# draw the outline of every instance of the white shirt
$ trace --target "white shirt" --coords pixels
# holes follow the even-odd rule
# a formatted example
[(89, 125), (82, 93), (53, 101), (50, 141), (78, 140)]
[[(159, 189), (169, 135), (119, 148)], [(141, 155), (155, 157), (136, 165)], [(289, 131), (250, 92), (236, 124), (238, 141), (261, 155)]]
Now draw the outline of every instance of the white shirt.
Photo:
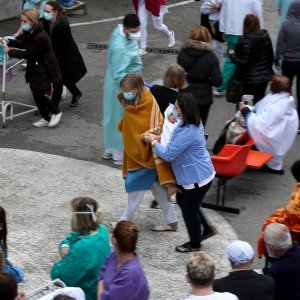
[(185, 300), (239, 300), (238, 297), (233, 294), (225, 292), (224, 293), (214, 292), (214, 293), (210, 295), (202, 296), (191, 295), (184, 299)]
[(260, 27), (264, 29), (263, 18), (262, 4), (261, 0), (224, 0), (221, 7), (220, 16), (220, 31), (226, 34), (239, 35), (243, 35), (243, 25), (244, 19), (247, 14), (255, 14), (259, 17), (260, 21)]

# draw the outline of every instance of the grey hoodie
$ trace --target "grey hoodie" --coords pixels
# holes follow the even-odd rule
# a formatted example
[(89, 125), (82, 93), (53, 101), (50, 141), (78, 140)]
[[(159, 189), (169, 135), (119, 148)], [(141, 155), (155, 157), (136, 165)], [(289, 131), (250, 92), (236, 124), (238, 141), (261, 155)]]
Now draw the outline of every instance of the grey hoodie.
[(280, 59), (291, 62), (300, 61), (300, 0), (295, 0), (291, 2), (288, 12), (287, 18), (283, 23), (279, 33), (279, 39), (278, 37), (275, 65), (280, 65)]

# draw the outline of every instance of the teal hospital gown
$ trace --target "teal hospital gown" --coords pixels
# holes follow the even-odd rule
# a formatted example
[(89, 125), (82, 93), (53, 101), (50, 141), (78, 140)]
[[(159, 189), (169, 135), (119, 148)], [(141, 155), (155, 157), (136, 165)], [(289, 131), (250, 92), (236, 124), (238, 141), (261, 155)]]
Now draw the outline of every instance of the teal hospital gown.
[(67, 255), (59, 261), (54, 264), (52, 268), (51, 275), (52, 280), (59, 278), (69, 287), (80, 287), (86, 293), (86, 300), (97, 300), (97, 283), (98, 275), (102, 266), (110, 254), (111, 251), (109, 243), (109, 238), (106, 226), (104, 225), (99, 225), (98, 232), (95, 234), (80, 235), (79, 232), (73, 232), (68, 235), (66, 239), (62, 241), (60, 245), (65, 244), (69, 245), (70, 249)]
[(108, 67), (105, 75), (103, 101), (103, 115), (104, 145), (106, 149), (112, 148), (122, 150), (123, 148), (122, 134), (118, 131), (117, 126), (123, 114), (123, 109), (118, 100), (117, 99), (117, 94), (120, 89), (120, 82), (125, 75), (129, 73), (133, 73), (140, 74), (142, 71), (142, 62), (138, 50), (138, 41), (127, 38), (122, 32), (123, 28), (122, 25), (118, 25), (113, 32), (110, 39), (108, 53)]

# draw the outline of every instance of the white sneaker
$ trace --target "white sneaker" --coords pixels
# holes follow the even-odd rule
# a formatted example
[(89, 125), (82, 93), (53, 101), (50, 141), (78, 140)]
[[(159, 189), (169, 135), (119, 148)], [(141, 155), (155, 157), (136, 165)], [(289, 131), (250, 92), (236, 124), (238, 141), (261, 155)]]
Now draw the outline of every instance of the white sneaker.
[(168, 47), (171, 48), (175, 45), (175, 35), (174, 31), (171, 31), (171, 35), (168, 39)]
[(109, 222), (111, 223), (107, 223), (106, 225), (110, 230), (114, 230), (117, 224), (117, 222)]
[(103, 159), (107, 160), (111, 160), (112, 158), (112, 153), (108, 152), (105, 151), (102, 156)]
[(48, 121), (43, 118), (42, 118), (38, 121), (33, 123), (33, 126), (39, 128), (44, 127), (48, 127), (49, 123)]
[(62, 114), (62, 112), (61, 112), (57, 114), (53, 114), (51, 117), (51, 119), (48, 125), (48, 127), (55, 127), (60, 121)]
[(148, 53), (145, 49), (141, 48), (139, 48), (139, 55), (142, 55), (140, 56), (145, 55)]
[(122, 166), (123, 164), (123, 160), (113, 160), (113, 164), (117, 166)]
[(217, 96), (218, 97), (224, 96), (225, 95), (225, 91), (223, 91), (213, 90), (213, 95)]

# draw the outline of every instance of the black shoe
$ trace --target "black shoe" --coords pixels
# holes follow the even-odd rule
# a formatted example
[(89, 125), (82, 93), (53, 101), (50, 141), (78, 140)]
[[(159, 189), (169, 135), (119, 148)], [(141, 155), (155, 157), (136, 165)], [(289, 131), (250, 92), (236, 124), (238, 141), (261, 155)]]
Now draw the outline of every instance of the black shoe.
[(200, 245), (197, 247), (192, 247), (191, 243), (189, 242), (184, 244), (183, 244), (179, 246), (176, 246), (175, 249), (176, 252), (185, 253), (193, 252), (198, 251), (202, 250), (201, 249), (201, 245)]
[(217, 231), (214, 229), (216, 228), (210, 227), (206, 229), (204, 229), (202, 237), (201, 241), (202, 239), (202, 241), (211, 237), (217, 234)]
[(82, 92), (80, 92), (77, 96), (73, 96), (72, 99), (70, 106), (71, 107), (77, 107), (79, 103), (79, 100), (82, 96)]
[(155, 199), (153, 200), (152, 201), (150, 205), (150, 208), (155, 209), (159, 209), (159, 207), (158, 203)]
[(283, 169), (281, 170), (275, 170), (270, 168), (266, 165), (264, 165), (260, 170), (264, 172), (276, 174), (280, 175), (284, 175), (284, 171)]

